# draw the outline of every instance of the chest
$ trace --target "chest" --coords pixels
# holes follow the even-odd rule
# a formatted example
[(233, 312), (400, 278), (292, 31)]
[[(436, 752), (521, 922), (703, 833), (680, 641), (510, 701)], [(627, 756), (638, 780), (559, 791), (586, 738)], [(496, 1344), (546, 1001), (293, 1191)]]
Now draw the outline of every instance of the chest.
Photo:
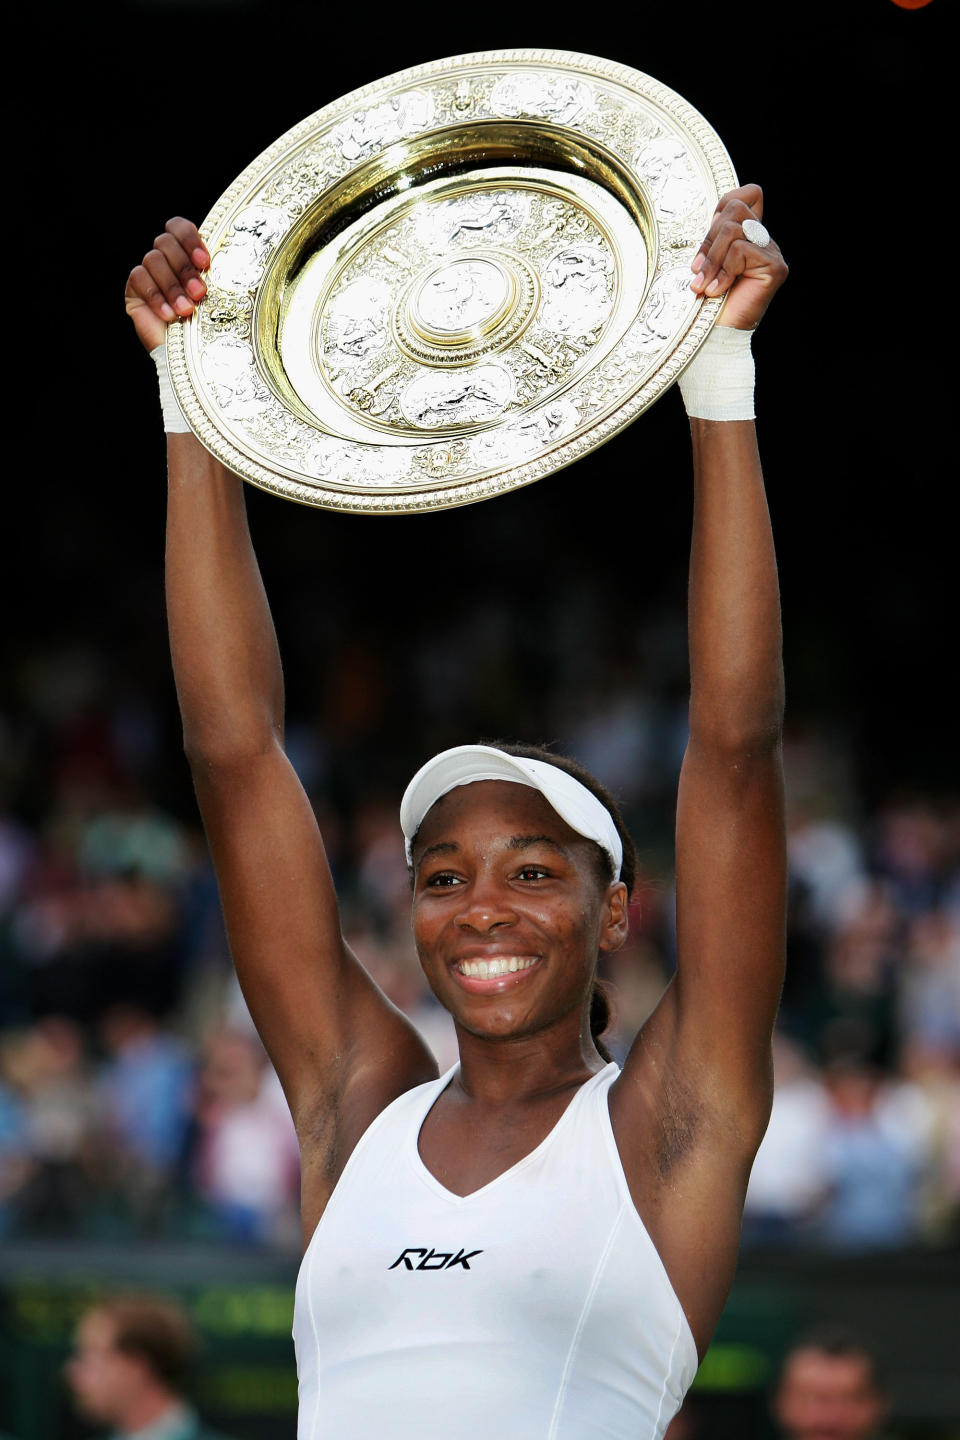
[[(337, 1187), (305, 1256), (298, 1280), (294, 1328), (303, 1405), (315, 1398), (330, 1426), (321, 1433), (417, 1436), (449, 1433), (450, 1414), (473, 1414), (477, 1424), (462, 1423), (458, 1435), (544, 1437), (562, 1412), (558, 1438), (594, 1434), (592, 1417), (599, 1401), (625, 1406), (622, 1428), (607, 1426), (605, 1435), (654, 1434), (663, 1390), (664, 1366), (672, 1363), (678, 1327), (677, 1304), (627, 1194), (606, 1139), (594, 1125), (581, 1134), (565, 1123), (530, 1149), (538, 1131), (522, 1126), (509, 1139), (484, 1134), (476, 1165), (460, 1157), (460, 1176), (477, 1181), (491, 1164), (498, 1173), (463, 1196), (435, 1177), (418, 1150), (417, 1135), (427, 1128), (418, 1115), (396, 1135), (384, 1124), (358, 1150)], [(358, 1429), (357, 1403), (373, 1406)], [(436, 1126), (442, 1162), (444, 1126)]]
[(513, 1109), (500, 1108), (494, 1112), (465, 1102), (446, 1091), (431, 1109), (422, 1124), (417, 1142), (419, 1157), (429, 1174), (442, 1186), (457, 1196), (466, 1197), (486, 1186), (521, 1162), (541, 1145), (557, 1124), (570, 1100), (569, 1094), (553, 1097), (535, 1106)]
[[(372, 1147), (343, 1175), (305, 1257), (298, 1286), (301, 1303), (312, 1294), (315, 1321), (326, 1330), (327, 1344), (348, 1354), (364, 1353), (395, 1336), (422, 1332), (443, 1337), (447, 1364), (447, 1339), (469, 1349), (523, 1333), (551, 1333), (550, 1348), (568, 1343), (596, 1269), (623, 1209), (622, 1194), (602, 1166), (591, 1166), (552, 1138), (508, 1164), (513, 1149), (498, 1149), (493, 1139), (476, 1164), (462, 1160), (460, 1173), (475, 1187), (462, 1197), (431, 1172), (418, 1152), (415, 1133), (401, 1149)], [(485, 1162), (498, 1172), (484, 1183)]]

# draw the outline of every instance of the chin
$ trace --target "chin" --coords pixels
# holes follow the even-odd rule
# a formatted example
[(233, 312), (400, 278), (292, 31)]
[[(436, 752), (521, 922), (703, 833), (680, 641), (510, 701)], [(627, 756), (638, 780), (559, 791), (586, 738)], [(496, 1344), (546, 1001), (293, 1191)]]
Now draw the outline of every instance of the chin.
[(95, 1398), (82, 1396), (74, 1393), (73, 1399), (76, 1412), (82, 1419), (97, 1424), (109, 1425), (113, 1423), (114, 1417), (111, 1407), (102, 1402), (98, 1404)]
[(455, 1025), (476, 1038), (483, 1040), (527, 1040), (541, 1034), (551, 1026), (552, 1020), (535, 1019), (514, 1010), (506, 1009), (491, 1012), (492, 1007), (484, 1013), (453, 1014)]

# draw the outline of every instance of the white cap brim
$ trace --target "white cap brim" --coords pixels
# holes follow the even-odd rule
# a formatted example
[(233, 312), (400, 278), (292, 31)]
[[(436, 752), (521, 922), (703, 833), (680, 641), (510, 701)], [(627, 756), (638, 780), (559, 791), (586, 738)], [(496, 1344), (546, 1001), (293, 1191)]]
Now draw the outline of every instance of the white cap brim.
[(415, 775), (407, 787), (401, 803), (400, 820), (405, 839), (408, 863), (412, 860), (412, 842), (429, 810), (443, 795), (460, 786), (485, 780), (499, 780), (526, 785), (541, 792), (556, 812), (574, 831), (598, 844), (610, 858), (615, 878), (619, 878), (623, 854), (622, 843), (609, 811), (582, 783), (566, 772), (547, 762), (511, 755), (492, 746), (468, 745), (445, 750), (427, 762)]

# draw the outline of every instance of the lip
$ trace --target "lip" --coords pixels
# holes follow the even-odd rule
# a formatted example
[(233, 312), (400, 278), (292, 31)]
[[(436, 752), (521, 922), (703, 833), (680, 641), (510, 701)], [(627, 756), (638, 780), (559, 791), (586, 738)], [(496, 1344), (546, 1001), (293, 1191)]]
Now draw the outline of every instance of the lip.
[(479, 995), (492, 995), (501, 994), (518, 987), (541, 968), (542, 956), (519, 956), (516, 958), (533, 959), (534, 963), (514, 972), (508, 972), (499, 976), (483, 978), (467, 976), (461, 973), (459, 966), (463, 961), (492, 960), (516, 953), (515, 952), (469, 953), (458, 957), (450, 963), (449, 970), (456, 983), (468, 993)]

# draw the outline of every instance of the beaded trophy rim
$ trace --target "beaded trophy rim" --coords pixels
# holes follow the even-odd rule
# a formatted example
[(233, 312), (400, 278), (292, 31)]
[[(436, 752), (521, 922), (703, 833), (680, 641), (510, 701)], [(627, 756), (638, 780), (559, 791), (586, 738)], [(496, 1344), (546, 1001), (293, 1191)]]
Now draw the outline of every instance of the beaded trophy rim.
[[(641, 415), (675, 382), (708, 336), (722, 309), (723, 299), (697, 298), (693, 315), (646, 379), (593, 420), (531, 457), (510, 462), (472, 478), (405, 484), (403, 490), (370, 484), (369, 488), (310, 477), (275, 454), (268, 461), (229, 424), (203, 401), (199, 374), (198, 341), (201, 305), (191, 318), (171, 325), (168, 334), (169, 367), (178, 403), (195, 435), (227, 468), (259, 488), (304, 505), (355, 514), (410, 514), (468, 505), (526, 486), (572, 464), (602, 446)], [(718, 135), (701, 114), (676, 91), (633, 67), (588, 54), (550, 49), (506, 49), (467, 53), (406, 68), (360, 87), (316, 110), (283, 133), (254, 159), (222, 193), (201, 224), (201, 232), (213, 255), (232, 218), (255, 201), (269, 176), (280, 171), (312, 139), (317, 139), (351, 114), (424, 81), (450, 80), (465, 71), (532, 69), (609, 82), (661, 111), (689, 143), (713, 187), (713, 202), (738, 183), (732, 162)], [(363, 156), (338, 177), (344, 179), (367, 161)], [(644, 177), (622, 162), (641, 187)], [(576, 125), (550, 125), (579, 135)], [(428, 125), (419, 134), (428, 134), (440, 127)], [(418, 136), (405, 136), (404, 144)]]

